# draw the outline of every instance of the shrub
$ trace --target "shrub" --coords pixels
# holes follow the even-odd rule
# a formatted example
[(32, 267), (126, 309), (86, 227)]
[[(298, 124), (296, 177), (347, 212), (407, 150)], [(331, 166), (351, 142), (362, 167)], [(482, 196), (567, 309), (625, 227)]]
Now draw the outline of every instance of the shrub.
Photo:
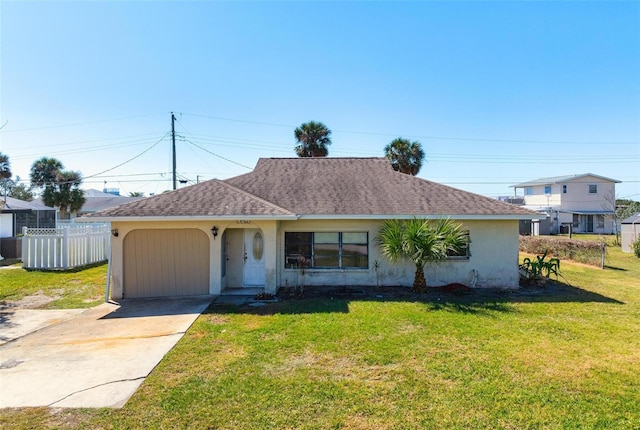
[(632, 245), (633, 251), (636, 257), (640, 258), (640, 238), (638, 238)]
[(568, 239), (556, 237), (536, 236), (520, 236), (520, 251), (531, 254), (541, 255), (546, 254), (564, 260), (570, 260), (582, 263), (596, 266), (600, 266), (602, 262), (602, 250), (605, 245), (603, 242)]

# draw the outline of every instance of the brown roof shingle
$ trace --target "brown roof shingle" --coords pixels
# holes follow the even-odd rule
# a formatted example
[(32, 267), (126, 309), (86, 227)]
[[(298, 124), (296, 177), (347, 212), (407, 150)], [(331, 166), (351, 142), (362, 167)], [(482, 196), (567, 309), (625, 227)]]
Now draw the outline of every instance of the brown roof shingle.
[(259, 160), (253, 172), (224, 181), (300, 215), (512, 215), (530, 216), (535, 212), (493, 199), (394, 171), (386, 158), (264, 158)]
[(454, 216), (519, 217), (530, 218), (536, 213), (527, 209), (461, 190), (394, 171), (386, 158), (261, 158), (252, 172), (225, 180), (213, 180), (95, 213), (92, 217), (110, 218), (114, 217), (235, 216), (295, 216), (424, 216), (431, 215)]
[(186, 216), (233, 216), (252, 215), (275, 216), (293, 216), (294, 214), (276, 205), (219, 180), (215, 179), (181, 189), (165, 193), (94, 213), (88, 217), (111, 217)]

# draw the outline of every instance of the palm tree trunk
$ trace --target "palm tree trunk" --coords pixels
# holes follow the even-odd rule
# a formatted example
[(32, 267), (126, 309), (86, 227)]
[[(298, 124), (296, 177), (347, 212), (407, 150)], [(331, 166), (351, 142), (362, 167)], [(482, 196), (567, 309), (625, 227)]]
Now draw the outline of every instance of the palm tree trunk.
[(426, 291), (427, 286), (426, 281), (424, 274), (424, 268), (421, 266), (416, 266), (416, 270), (414, 279), (413, 290), (415, 292), (421, 293), (425, 293)]

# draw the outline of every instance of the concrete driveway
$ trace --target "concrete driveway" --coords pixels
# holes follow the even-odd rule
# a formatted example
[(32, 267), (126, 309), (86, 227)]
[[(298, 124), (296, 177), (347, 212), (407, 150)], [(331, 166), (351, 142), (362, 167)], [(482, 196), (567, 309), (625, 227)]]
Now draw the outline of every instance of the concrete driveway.
[[(122, 300), (118, 303), (106, 303), (90, 309), (54, 317), (45, 317), (52, 325), (47, 326), (32, 314), (23, 317), (35, 318), (30, 324), (21, 324), (20, 316), (14, 315), (14, 320), (5, 318), (0, 324), (6, 344), (0, 345), (0, 407), (48, 406), (53, 407), (122, 407), (169, 350), (173, 347), (200, 314), (208, 307), (214, 297), (188, 297), (190, 298)], [(34, 327), (36, 331), (22, 336), (9, 331), (20, 325)]]

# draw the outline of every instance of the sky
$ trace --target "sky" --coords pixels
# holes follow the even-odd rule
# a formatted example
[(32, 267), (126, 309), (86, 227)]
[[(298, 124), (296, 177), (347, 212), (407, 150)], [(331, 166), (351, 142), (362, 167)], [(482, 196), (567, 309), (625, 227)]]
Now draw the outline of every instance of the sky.
[(359, 2), (81, 1), (1, 1), (0, 10), (0, 151), (10, 158), (13, 173), (28, 183), (30, 165), (41, 156), (53, 157), (84, 176), (83, 188), (118, 188), (125, 196), (131, 192), (158, 193), (171, 189), (171, 111), (175, 114), (177, 173), (186, 185), (213, 178), (223, 179), (249, 172), (260, 157), (295, 157), (294, 128), (307, 121), (321, 121), (333, 131), (329, 157), (382, 157), (385, 145), (397, 137), (420, 141), (427, 156), (419, 177), (491, 197), (514, 195), (511, 185), (543, 177), (591, 173), (622, 181), (616, 188), (617, 197), (640, 200), (640, 1), (623, 1)]

